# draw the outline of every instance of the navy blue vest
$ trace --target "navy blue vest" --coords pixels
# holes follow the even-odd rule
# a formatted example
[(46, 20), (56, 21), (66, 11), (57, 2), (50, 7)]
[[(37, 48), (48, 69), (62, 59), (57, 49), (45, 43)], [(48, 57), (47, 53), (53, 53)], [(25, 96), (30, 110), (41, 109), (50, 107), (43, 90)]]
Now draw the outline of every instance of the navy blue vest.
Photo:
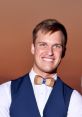
[[(31, 82), (29, 76), (29, 74), (28, 74), (24, 76), (11, 82), (11, 94), (12, 100), (10, 108), (10, 117), (41, 117), (38, 109), (36, 101), (33, 90)], [(57, 78), (57, 80), (55, 84), (48, 100), (43, 112), (43, 117), (66, 117), (67, 115), (68, 107), (70, 99), (71, 94), (73, 90), (73, 89), (68, 86), (64, 83), (63, 82), (60, 78)]]

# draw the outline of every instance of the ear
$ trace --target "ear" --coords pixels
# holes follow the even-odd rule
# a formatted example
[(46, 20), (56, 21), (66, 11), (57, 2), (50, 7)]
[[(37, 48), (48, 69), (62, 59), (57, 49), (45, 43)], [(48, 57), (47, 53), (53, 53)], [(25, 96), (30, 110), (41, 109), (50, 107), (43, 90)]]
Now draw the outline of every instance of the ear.
[(34, 48), (35, 48), (33, 43), (32, 42), (31, 49), (31, 53), (34, 54)]

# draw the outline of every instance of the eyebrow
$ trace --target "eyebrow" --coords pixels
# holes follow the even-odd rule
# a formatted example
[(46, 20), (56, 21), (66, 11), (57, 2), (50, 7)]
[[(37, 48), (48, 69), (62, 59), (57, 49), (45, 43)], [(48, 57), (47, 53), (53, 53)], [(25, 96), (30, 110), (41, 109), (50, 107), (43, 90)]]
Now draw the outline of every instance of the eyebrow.
[(43, 42), (37, 42), (37, 44), (39, 44), (43, 43), (47, 44), (48, 43), (41, 41)]
[[(57, 45), (61, 45), (63, 48), (63, 44), (61, 43), (55, 43), (51, 46)], [(42, 44), (43, 43), (47, 44), (48, 43), (41, 41), (43, 42), (37, 42), (37, 44)]]

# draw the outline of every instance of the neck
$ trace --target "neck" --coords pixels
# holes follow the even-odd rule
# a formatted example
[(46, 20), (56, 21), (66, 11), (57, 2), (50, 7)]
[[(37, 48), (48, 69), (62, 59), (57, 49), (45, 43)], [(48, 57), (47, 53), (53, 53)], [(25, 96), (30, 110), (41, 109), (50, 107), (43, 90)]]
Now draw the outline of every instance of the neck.
[(33, 67), (33, 71), (37, 74), (44, 77), (44, 78), (49, 77), (54, 77), (55, 74), (57, 74), (57, 70), (55, 70), (52, 72), (44, 72), (39, 70), (35, 70)]

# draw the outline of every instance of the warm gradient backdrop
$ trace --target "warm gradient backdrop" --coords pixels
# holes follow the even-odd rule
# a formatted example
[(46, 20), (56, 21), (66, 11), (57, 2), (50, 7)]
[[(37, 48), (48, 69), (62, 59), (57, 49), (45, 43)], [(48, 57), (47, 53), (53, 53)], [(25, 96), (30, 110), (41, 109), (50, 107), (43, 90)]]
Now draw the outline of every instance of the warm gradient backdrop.
[(71, 86), (79, 91), (81, 91), (81, 81), (80, 81), (82, 74), (82, 0), (34, 0), (0, 0), (0, 83), (4, 82), (8, 80), (17, 78), (22, 75), (29, 71), (32, 66), (33, 57), (32, 56), (30, 52), (30, 45), (32, 41), (32, 30), (37, 23), (42, 20), (48, 18), (55, 18), (57, 19), (64, 24), (67, 29), (68, 33), (68, 42), (66, 55), (60, 67), (58, 72), (62, 79)]

